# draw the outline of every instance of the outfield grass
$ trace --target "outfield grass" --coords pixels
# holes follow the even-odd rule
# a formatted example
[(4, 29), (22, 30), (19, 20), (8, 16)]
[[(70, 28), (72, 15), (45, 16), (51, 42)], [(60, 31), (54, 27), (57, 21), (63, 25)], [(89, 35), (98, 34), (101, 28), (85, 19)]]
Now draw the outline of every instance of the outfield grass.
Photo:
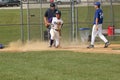
[[(20, 24), (20, 18), (21, 14), (19, 9), (1, 9), (0, 11), (1, 15), (0, 13), (1, 20), (0, 18), (0, 24), (7, 24), (5, 25), (10, 24)], [(77, 15), (78, 19), (78, 22), (91, 22), (92, 24), (93, 20), (94, 12), (95, 10), (93, 6), (85, 7), (84, 7), (80, 6), (82, 7), (78, 7), (78, 17)], [(38, 9), (30, 9), (30, 15), (36, 15), (33, 17), (30, 16), (30, 23), (33, 24), (39, 24), (39, 22), (41, 17), (42, 19), (44, 15), (44, 13), (46, 10), (44, 7), (42, 10), (42, 16), (40, 17), (40, 10)], [(63, 14), (62, 13), (62, 18), (64, 21), (64, 23), (69, 23), (67, 22), (71, 23), (70, 16), (71, 18), (71, 8), (60, 8), (60, 10), (61, 10)], [(110, 6), (103, 6), (102, 9), (103, 7), (104, 15), (104, 22), (109, 22), (113, 21), (111, 19), (111, 11)], [(120, 17), (119, 13), (120, 13), (119, 9), (120, 7), (119, 5), (115, 5), (113, 6), (114, 10), (114, 16), (115, 22), (120, 21), (119, 17)], [(23, 11), (23, 16), (24, 20), (23, 18), (24, 21), (23, 21), (25, 25), (27, 22), (27, 12), (25, 8)], [(75, 9), (75, 15), (76, 13), (76, 7)], [(82, 25), (81, 23), (80, 25)]]
[(84, 53), (65, 51), (43, 51), (39, 52), (8, 52), (0, 52), (0, 79), (3, 80), (119, 80), (120, 78), (120, 55), (116, 54), (96, 54)]

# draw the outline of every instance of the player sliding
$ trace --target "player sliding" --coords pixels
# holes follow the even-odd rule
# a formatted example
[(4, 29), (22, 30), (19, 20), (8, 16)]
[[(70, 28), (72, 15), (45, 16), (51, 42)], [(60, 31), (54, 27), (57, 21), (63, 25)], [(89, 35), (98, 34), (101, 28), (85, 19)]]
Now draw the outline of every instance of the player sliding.
[(61, 32), (61, 28), (63, 24), (63, 20), (61, 18), (61, 11), (57, 10), (56, 13), (56, 17), (53, 17), (51, 25), (50, 34), (51, 35), (50, 42), (50, 46), (48, 47), (52, 47), (53, 43), (54, 41), (55, 43), (55, 45), (54, 45), (57, 49), (60, 45), (60, 40)]
[(92, 33), (91, 44), (86, 48), (94, 48), (94, 44), (96, 36), (99, 35), (99, 36), (105, 43), (104, 49), (105, 48), (106, 48), (111, 44), (109, 42), (102, 33), (102, 29), (103, 19), (103, 12), (101, 8), (100, 7), (101, 3), (100, 5), (100, 2), (95, 2), (94, 6), (96, 10), (94, 16), (94, 24), (92, 29)]

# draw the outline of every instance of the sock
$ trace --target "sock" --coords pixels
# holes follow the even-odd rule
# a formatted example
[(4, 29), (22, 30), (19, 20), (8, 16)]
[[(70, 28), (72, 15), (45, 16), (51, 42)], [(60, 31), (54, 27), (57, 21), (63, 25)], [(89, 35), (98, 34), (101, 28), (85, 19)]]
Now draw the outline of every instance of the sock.
[(54, 41), (54, 40), (51, 39), (50, 42), (50, 46), (52, 46), (52, 45)]

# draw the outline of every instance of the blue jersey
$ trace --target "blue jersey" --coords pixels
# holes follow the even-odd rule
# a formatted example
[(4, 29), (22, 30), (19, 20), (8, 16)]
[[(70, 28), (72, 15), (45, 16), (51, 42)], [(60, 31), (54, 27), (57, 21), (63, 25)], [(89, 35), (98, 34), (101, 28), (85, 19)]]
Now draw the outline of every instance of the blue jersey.
[(102, 24), (103, 22), (103, 13), (102, 9), (98, 8), (100, 9), (98, 9), (95, 11), (94, 20), (94, 24), (96, 24), (96, 18), (98, 18), (98, 24)]

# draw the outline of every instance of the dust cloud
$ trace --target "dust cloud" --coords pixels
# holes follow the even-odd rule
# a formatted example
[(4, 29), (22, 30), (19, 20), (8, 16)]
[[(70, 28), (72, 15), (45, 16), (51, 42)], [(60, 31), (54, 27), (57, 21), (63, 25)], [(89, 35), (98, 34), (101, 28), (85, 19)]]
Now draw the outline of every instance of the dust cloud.
[(23, 43), (19, 40), (18, 41), (12, 42), (10, 42), (6, 48), (3, 50), (10, 51), (35, 51), (48, 50), (50, 49), (49, 46), (48, 42), (42, 42), (38, 40), (34, 41), (27, 41)]
[(20, 52), (35, 51), (51, 51), (49, 50), (53, 51), (60, 50), (73, 51), (77, 52), (92, 53), (106, 53), (110, 54), (112, 53), (116, 54), (120, 54), (120, 45), (118, 44), (112, 44), (107, 48), (103, 48), (104, 44), (96, 44), (95, 48), (91, 49), (87, 49), (86, 47), (88, 44), (87, 42), (87, 45), (82, 43), (76, 42), (67, 42), (69, 41), (62, 42), (61, 40), (61, 47), (59, 48), (52, 47), (52, 48), (49, 47), (49, 43), (48, 41), (46, 42), (41, 41), (37, 40), (27, 41), (23, 43), (19, 40), (18, 41), (10, 42), (4, 49), (0, 49), (0, 51), (9, 52)]
[[(23, 43), (19, 40), (12, 42), (9, 43), (7, 47), (6, 47), (1, 51), (36, 51), (51, 50), (64, 50), (74, 48), (79, 48), (80, 46), (81, 45), (77, 43), (79, 42), (75, 42), (61, 41), (60, 45), (62, 45), (57, 49), (54, 47), (50, 48), (49, 46), (49, 42), (47, 40), (46, 42), (44, 41), (35, 40), (27, 41)], [(82, 46), (83, 48), (83, 45)]]

